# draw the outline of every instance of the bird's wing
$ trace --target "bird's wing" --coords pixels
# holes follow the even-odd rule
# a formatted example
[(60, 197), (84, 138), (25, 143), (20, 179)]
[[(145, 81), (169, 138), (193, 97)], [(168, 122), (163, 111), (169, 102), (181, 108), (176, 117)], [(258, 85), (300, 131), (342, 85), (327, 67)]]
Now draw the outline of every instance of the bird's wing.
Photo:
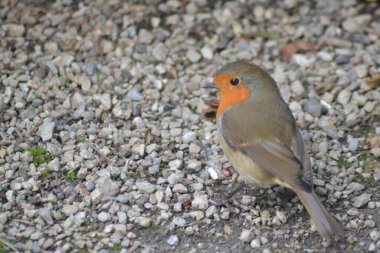
[[(225, 112), (220, 120), (220, 126), (219, 130), (227, 144), (230, 148), (243, 153), (252, 159), (254, 163), (266, 170), (275, 177), (284, 182), (292, 187), (301, 187), (307, 191), (312, 191), (312, 182), (304, 177), (304, 162), (299, 159), (292, 149), (292, 147), (283, 142), (279, 137), (281, 133), (274, 133), (270, 136), (263, 137), (259, 130), (255, 131), (258, 123), (257, 119), (250, 117), (244, 118), (244, 126), (249, 128), (242, 127), (242, 121), (238, 119), (237, 114), (232, 111), (226, 113)], [(268, 124), (267, 128), (271, 128), (271, 124)], [(249, 134), (245, 133), (248, 128), (249, 130)]]

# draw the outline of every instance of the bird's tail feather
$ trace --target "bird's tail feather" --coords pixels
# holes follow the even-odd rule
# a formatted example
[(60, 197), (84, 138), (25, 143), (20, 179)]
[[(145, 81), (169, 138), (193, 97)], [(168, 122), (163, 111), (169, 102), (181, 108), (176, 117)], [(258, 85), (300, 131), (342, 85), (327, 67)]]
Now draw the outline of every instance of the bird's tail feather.
[(324, 207), (317, 197), (314, 192), (307, 192), (302, 190), (297, 192), (297, 194), (310, 215), (315, 225), (317, 230), (322, 237), (326, 239), (334, 238), (340, 238), (342, 231), (340, 224), (332, 217)]

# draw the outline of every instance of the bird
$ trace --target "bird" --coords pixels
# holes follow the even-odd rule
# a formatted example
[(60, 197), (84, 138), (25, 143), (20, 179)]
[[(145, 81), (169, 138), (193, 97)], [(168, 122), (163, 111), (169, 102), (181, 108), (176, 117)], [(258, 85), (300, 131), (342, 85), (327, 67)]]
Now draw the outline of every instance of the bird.
[(313, 184), (313, 173), (310, 158), (305, 148), (304, 140), (293, 116), (287, 104), (281, 96), (278, 86), (272, 77), (264, 70), (258, 66), (248, 62), (239, 61), (226, 64), (214, 73), (212, 82), (206, 84), (203, 88), (215, 88), (219, 91), (220, 100), (216, 115), (217, 131), (221, 147), (228, 160), (245, 182), (254, 184), (260, 187), (268, 188), (274, 185), (280, 185), (290, 189), (295, 192), (311, 217), (320, 235), (325, 239), (340, 238), (342, 231), (340, 224), (328, 212), (322, 204), (314, 191)]

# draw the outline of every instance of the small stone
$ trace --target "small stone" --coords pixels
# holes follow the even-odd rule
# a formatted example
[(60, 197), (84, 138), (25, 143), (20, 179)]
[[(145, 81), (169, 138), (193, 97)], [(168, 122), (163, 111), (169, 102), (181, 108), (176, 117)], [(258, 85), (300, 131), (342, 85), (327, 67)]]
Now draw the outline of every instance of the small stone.
[(200, 152), (202, 149), (202, 148), (194, 143), (191, 143), (189, 148), (189, 152), (192, 153), (196, 154)]
[(206, 194), (198, 193), (196, 192), (192, 201), (192, 207), (196, 209), (206, 210), (208, 207), (208, 198)]
[(315, 56), (313, 55), (295, 54), (293, 54), (292, 58), (298, 65), (305, 68), (311, 66), (316, 60)]
[(37, 134), (41, 137), (43, 141), (47, 141), (51, 139), (53, 135), (53, 131), (55, 126), (55, 122), (47, 122), (45, 121), (39, 128)]
[(182, 142), (186, 144), (189, 143), (190, 143), (196, 139), (196, 133), (192, 132), (189, 132), (185, 133), (182, 137)]
[(39, 211), (39, 215), (46, 223), (51, 225), (51, 224), (55, 223), (54, 222), (51, 210), (48, 208), (41, 208)]
[(193, 49), (189, 49), (186, 54), (187, 58), (191, 61), (189, 62), (195, 63), (199, 61), (202, 57), (198, 52)]
[(374, 174), (374, 179), (378, 181), (380, 180), (380, 168), (376, 168), (378, 169), (375, 169)]
[(178, 169), (182, 168), (183, 162), (182, 160), (176, 159), (177, 160), (170, 161), (169, 164), (168, 164), (171, 170), (180, 170)]
[(357, 138), (349, 138), (347, 142), (348, 142), (348, 149), (352, 152), (356, 152), (359, 146), (359, 142)]
[(152, 223), (152, 219), (145, 217), (138, 217), (135, 219), (135, 223), (142, 227), (146, 228), (150, 227)]
[(154, 47), (152, 53), (153, 57), (158, 61), (165, 61), (167, 58), (168, 50), (166, 46), (164, 44), (160, 43)]
[(293, 82), (291, 85), (291, 90), (293, 94), (294, 97), (298, 98), (303, 97), (305, 93), (305, 89), (300, 81), (296, 80), (298, 81)]
[(201, 162), (197, 160), (192, 159), (188, 161), (187, 164), (187, 169), (192, 170), (196, 171), (194, 172), (198, 172), (200, 171), (202, 167), (202, 163)]
[(372, 148), (371, 151), (372, 154), (377, 157), (380, 157), (380, 148), (379, 148), (375, 147), (377, 148)]
[(58, 50), (58, 45), (57, 43), (52, 41), (49, 41), (44, 44), (44, 49), (47, 53), (52, 54), (56, 53)]
[(261, 244), (260, 245), (260, 240), (256, 238), (257, 239), (252, 240), (250, 244), (251, 247), (255, 249), (258, 248), (260, 248)]
[(62, 213), (66, 215), (67, 216), (73, 215), (74, 214), (78, 212), (78, 207), (77, 205), (73, 205), (65, 204), (62, 209)]
[(35, 107), (41, 106), (43, 104), (43, 100), (39, 99), (33, 99), (32, 101), (32, 105)]
[(46, 65), (50, 71), (53, 75), (57, 75), (58, 74), (58, 70), (54, 63), (52, 61), (48, 61), (47, 60)]
[(120, 183), (121, 182), (112, 180), (110, 177), (106, 176), (103, 176), (99, 178), (96, 184), (97, 187), (101, 192), (104, 196), (115, 196), (119, 193), (120, 187)]
[(370, 252), (374, 252), (376, 250), (376, 246), (375, 243), (372, 242), (369, 247), (368, 249)]
[(335, 62), (338, 64), (345, 64), (349, 62), (350, 61), (350, 57), (345, 55), (338, 55), (337, 57), (336, 55)]
[(146, 181), (141, 181), (143, 182), (137, 182), (136, 185), (137, 189), (141, 192), (150, 194), (154, 192), (156, 190), (155, 185), (152, 184)]
[(167, 240), (167, 242), (169, 245), (174, 246), (178, 245), (179, 241), (179, 239), (177, 235), (171, 235)]
[(245, 243), (247, 243), (251, 241), (253, 236), (253, 234), (251, 230), (244, 229), (241, 234), (240, 236), (240, 240), (241, 240)]
[(95, 205), (101, 202), (103, 195), (103, 194), (100, 190), (99, 188), (95, 188), (91, 193), (90, 195), (92, 203)]
[(370, 232), (370, 238), (375, 242), (380, 239), (380, 235), (379, 231), (374, 230)]
[(285, 224), (287, 222), (287, 218), (284, 212), (280, 211), (276, 211), (276, 216), (281, 222)]
[(91, 80), (86, 76), (88, 75), (83, 74), (81, 75), (76, 78), (75, 79), (77, 84), (81, 86), (81, 87), (84, 92), (88, 92), (91, 88)]
[(173, 192), (178, 193), (187, 193), (188, 191), (188, 189), (182, 184), (175, 184), (173, 188)]
[(202, 57), (205, 59), (211, 60), (213, 57), (213, 50), (209, 47), (206, 46), (202, 48), (201, 51)]
[(154, 37), (153, 36), (150, 32), (145, 29), (141, 29), (139, 33), (138, 38), (139, 42), (142, 43), (150, 44), (153, 40)]
[(356, 19), (350, 18), (349, 18), (345, 20), (342, 24), (343, 29), (349, 32), (353, 32), (352, 33), (359, 31), (361, 28), (359, 24), (354, 20)]
[(176, 217), (177, 218), (174, 218), (172, 222), (174, 222), (172, 223), (179, 227), (184, 227), (186, 223), (186, 220), (185, 219)]
[(131, 99), (133, 101), (142, 101), (143, 99), (143, 97), (138, 90), (134, 89), (130, 90), (127, 94), (127, 97)]
[(7, 25), (8, 31), (8, 35), (12, 37), (21, 37), (25, 32), (25, 27), (23, 25), (17, 24), (9, 24)]
[(352, 182), (347, 188), (349, 190), (351, 190), (355, 192), (359, 192), (365, 188), (366, 187), (362, 184), (356, 182)]
[(372, 195), (371, 194), (363, 193), (363, 194), (355, 198), (354, 197), (353, 206), (354, 206), (358, 208), (359, 208), (367, 204), (370, 200)]
[(86, 187), (89, 192), (90, 190), (90, 192), (94, 190), (95, 188), (95, 184), (94, 183), (90, 181), (86, 181), (85, 184)]
[(324, 51), (321, 51), (317, 53), (317, 56), (322, 60), (326, 62), (331, 62), (333, 60), (333, 56), (329, 53)]
[(104, 212), (100, 212), (98, 215), (98, 217), (97, 217), (100, 222), (106, 222), (110, 220), (111, 220), (111, 214), (108, 212), (102, 211)]
[(264, 245), (268, 243), (269, 241), (265, 236), (261, 236), (260, 239), (261, 244)]
[(311, 98), (306, 101), (304, 105), (304, 110), (308, 113), (315, 117), (319, 117), (321, 116), (323, 107), (322, 106), (319, 100), (315, 98)]
[(124, 194), (119, 194), (121, 195), (116, 196), (116, 200), (121, 203), (125, 204), (128, 203), (130, 198), (129, 199), (128, 195)]
[(346, 105), (350, 99), (351, 97), (351, 92), (349, 90), (345, 89), (341, 91), (338, 95), (337, 100), (341, 105), (346, 106)]

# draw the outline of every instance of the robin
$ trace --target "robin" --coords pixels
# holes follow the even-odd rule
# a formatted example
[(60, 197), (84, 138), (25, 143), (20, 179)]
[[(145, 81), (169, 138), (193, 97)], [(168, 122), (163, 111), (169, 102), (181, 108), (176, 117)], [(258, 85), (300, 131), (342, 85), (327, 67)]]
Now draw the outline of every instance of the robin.
[(341, 230), (340, 226), (334, 218), (329, 214), (313, 191), (312, 170), (309, 157), (305, 149), (303, 139), (292, 114), (288, 106), (283, 99), (275, 82), (265, 71), (256, 65), (244, 62), (234, 62), (224, 66), (214, 74), (212, 83), (208, 83), (204, 88), (218, 88), (220, 95), (220, 102), (217, 112), (217, 126), (221, 147), (232, 165), (246, 182), (255, 184), (262, 187), (267, 187), (276, 184), (289, 188), (295, 192), (307, 210), (316, 226), (317, 230), (323, 238), (339, 237)]

